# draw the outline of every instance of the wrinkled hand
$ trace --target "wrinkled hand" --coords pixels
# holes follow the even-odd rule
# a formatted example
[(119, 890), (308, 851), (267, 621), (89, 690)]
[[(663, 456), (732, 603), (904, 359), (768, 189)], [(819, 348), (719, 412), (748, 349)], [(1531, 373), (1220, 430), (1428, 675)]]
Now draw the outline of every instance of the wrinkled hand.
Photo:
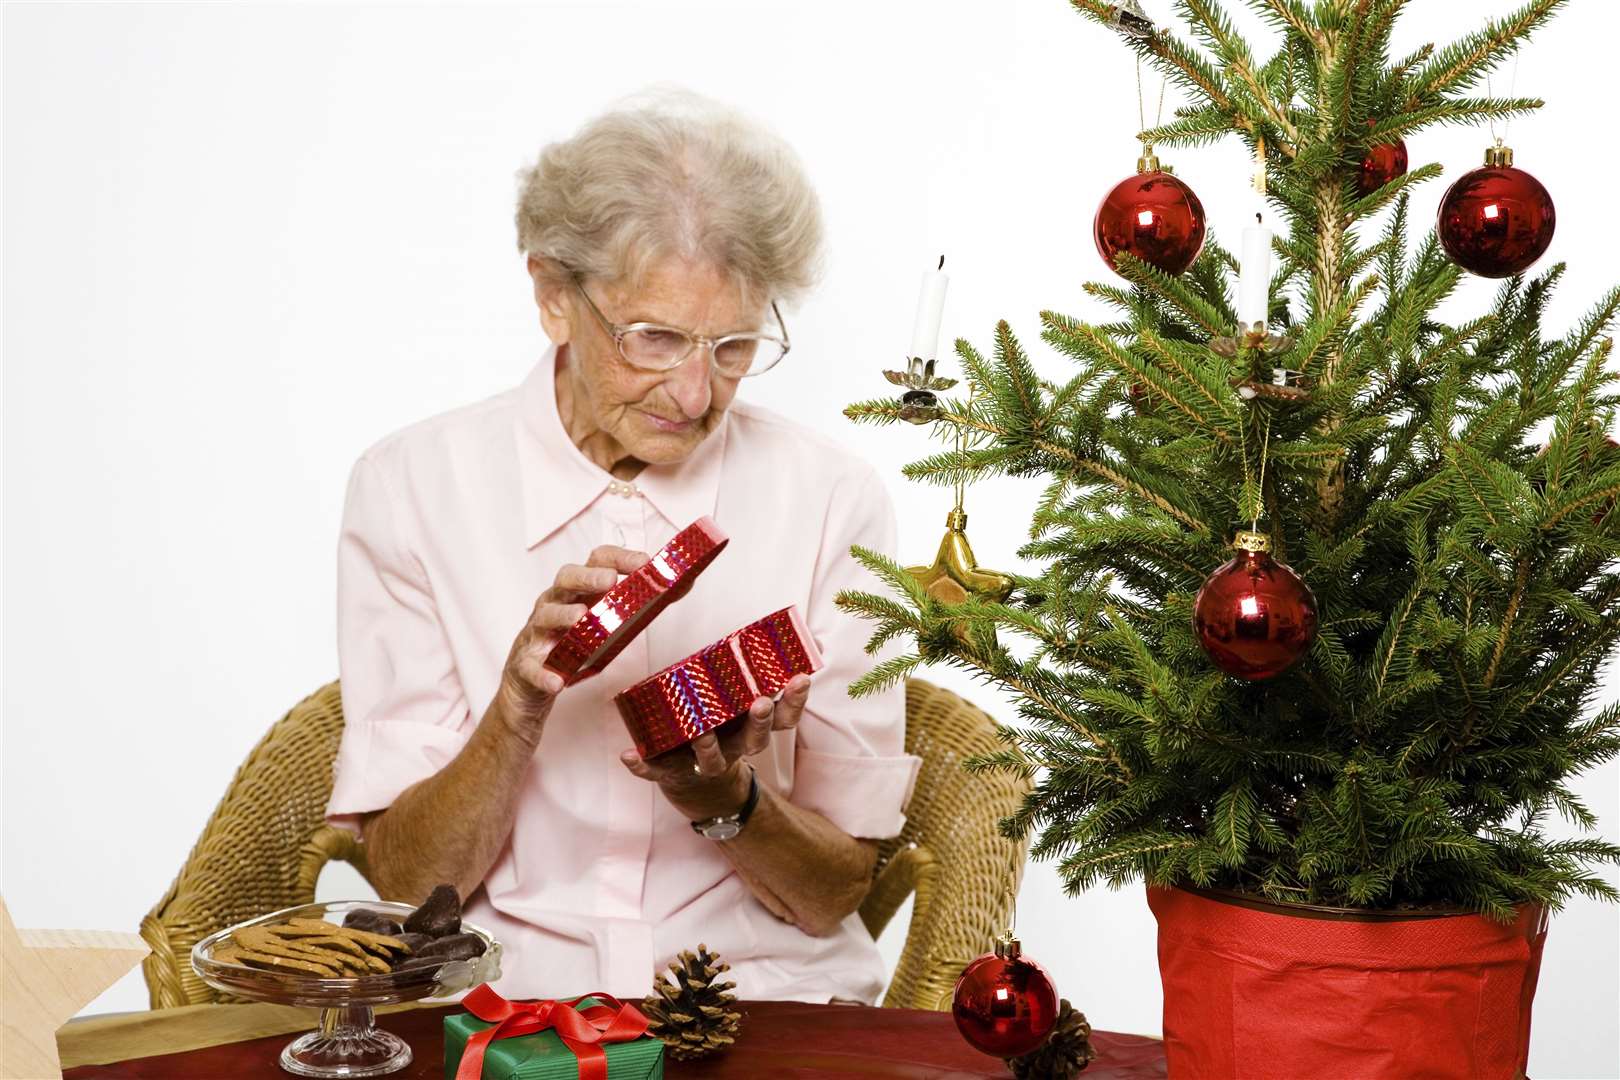
[(691, 821), (736, 813), (746, 800), (750, 782), (749, 770), (743, 767), (743, 759), (766, 749), (774, 732), (791, 732), (800, 721), (809, 696), (810, 678), (799, 674), (789, 681), (777, 701), (765, 696), (757, 697), (736, 729), (706, 733), (685, 747), (645, 760), (633, 748), (622, 753), (621, 760), (632, 774), (657, 784), (670, 803)]
[(539, 595), (528, 620), (515, 639), (503, 670), (496, 700), (509, 724), (526, 738), (537, 739), (554, 700), (563, 687), (562, 677), (544, 668), (544, 662), (561, 637), (624, 574), (628, 574), (650, 559), (646, 553), (604, 544), (591, 552), (584, 565), (568, 564), (560, 567), (552, 586)]

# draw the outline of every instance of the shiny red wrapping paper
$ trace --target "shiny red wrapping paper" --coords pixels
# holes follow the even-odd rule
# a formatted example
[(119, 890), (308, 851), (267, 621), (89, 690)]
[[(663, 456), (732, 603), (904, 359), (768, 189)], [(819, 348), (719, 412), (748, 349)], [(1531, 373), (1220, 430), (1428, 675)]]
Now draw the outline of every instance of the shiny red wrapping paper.
[(1164, 1034), (1170, 1074), (1180, 1080), (1236, 1078), (1259, 1080), (1520, 1080), (1526, 1072), (1532, 1004), (1547, 927), (1546, 910), (1527, 905), (1513, 924), (1503, 925), (1481, 916), (1322, 918), (1257, 910), (1179, 889), (1149, 888), (1147, 898), (1158, 923), (1158, 955), (1164, 991)]
[(728, 537), (710, 517), (703, 517), (684, 529), (647, 562), (614, 585), (561, 638), (546, 659), (545, 666), (562, 677), (566, 686), (600, 673), (639, 632), (669, 604), (686, 594), (697, 577), (728, 544)]
[(639, 753), (646, 759), (673, 750), (743, 714), (756, 696), (776, 696), (795, 674), (810, 674), (822, 667), (821, 656), (796, 607), (789, 606), (739, 630), (615, 696), (615, 701)]

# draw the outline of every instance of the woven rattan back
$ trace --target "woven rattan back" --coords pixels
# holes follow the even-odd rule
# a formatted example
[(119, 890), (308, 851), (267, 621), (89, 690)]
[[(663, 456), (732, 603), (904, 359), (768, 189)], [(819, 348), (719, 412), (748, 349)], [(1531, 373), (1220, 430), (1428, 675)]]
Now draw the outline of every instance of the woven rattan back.
[[(321, 870), (330, 859), (345, 859), (365, 873), (364, 852), (351, 834), (323, 824), (343, 722), (338, 682), (329, 683), (298, 704), (273, 726), (241, 766), (170, 890), (141, 923), (141, 934), (153, 951), (142, 965), (154, 1009), (224, 1000), (193, 973), (188, 954), (196, 941), (225, 926), (272, 911), (312, 901)], [(996, 822), (1019, 804), (1027, 783), (1001, 773), (970, 775), (959, 768), (963, 757), (997, 748), (994, 720), (959, 697), (919, 679), (907, 683), (907, 751), (924, 759), (903, 833), (881, 847), (878, 878), (860, 913), (875, 937), (914, 890), (916, 894), (906, 944), (884, 1003), (890, 1007), (939, 1008), (966, 962), (989, 948), (1009, 915), (1006, 893), (1012, 846), (996, 834)]]
[(951, 692), (914, 678), (906, 684), (907, 751), (924, 759), (901, 835), (882, 844), (878, 877), (860, 913), (868, 929), (876, 938), (909, 893), (916, 892), (904, 949), (883, 1002), (884, 1006), (929, 1009), (946, 1008), (957, 977), (969, 961), (992, 948), (995, 937), (1007, 927), (1011, 904), (1007, 891), (1020, 881), (1026, 846), (1004, 839), (997, 831), (997, 822), (1018, 808), (1030, 782), (1002, 772), (970, 774), (961, 768), (963, 758), (1005, 747), (996, 737), (996, 724), (989, 715)]
[(196, 941), (219, 929), (268, 912), (311, 901), (322, 867), (333, 858), (348, 860), (365, 873), (362, 849), (350, 833), (324, 825), (323, 816), (333, 783), (333, 766), (343, 725), (338, 683), (333, 681), (303, 700), (270, 729), (242, 764), (169, 891), (141, 923), (140, 934), (152, 950), (142, 965), (153, 1009), (216, 1002), (225, 998), (201, 981), (191, 967), (189, 953)]

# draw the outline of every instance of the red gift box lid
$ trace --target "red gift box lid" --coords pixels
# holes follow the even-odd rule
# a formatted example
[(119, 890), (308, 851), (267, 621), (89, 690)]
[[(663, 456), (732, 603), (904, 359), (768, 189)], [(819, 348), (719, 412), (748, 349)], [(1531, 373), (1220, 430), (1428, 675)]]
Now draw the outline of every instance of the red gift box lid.
[(546, 658), (545, 667), (561, 676), (567, 686), (601, 672), (667, 605), (685, 595), (697, 577), (726, 546), (730, 538), (706, 515), (682, 530), (653, 557), (614, 585), (568, 630)]

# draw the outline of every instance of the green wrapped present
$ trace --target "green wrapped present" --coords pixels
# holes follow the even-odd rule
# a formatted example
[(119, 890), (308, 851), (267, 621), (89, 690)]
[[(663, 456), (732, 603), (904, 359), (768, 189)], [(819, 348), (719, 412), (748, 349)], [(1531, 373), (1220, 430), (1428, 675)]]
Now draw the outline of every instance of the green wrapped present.
[[(471, 1011), (444, 1017), (445, 1080), (662, 1080), (664, 1044), (646, 1033), (646, 1020), (634, 1006), (622, 1005), (605, 995), (592, 995), (569, 1001), (509, 1002), (487, 986), (479, 986), (461, 1002)], [(476, 1037), (493, 1029), (500, 1029), (483, 1040)]]

